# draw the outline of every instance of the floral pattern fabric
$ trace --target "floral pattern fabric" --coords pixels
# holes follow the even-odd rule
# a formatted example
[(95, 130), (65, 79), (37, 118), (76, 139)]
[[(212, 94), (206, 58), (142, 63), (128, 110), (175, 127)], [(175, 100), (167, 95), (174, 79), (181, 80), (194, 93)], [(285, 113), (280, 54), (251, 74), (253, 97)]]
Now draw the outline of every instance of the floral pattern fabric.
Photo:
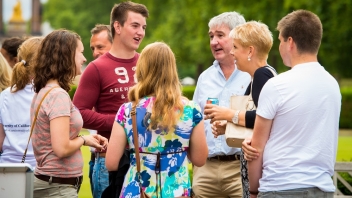
[(139, 139), (139, 145), (141, 168), (140, 177), (138, 177), (136, 163), (133, 140), (132, 119), (130, 113), (132, 109), (132, 103), (126, 103), (121, 106), (116, 116), (116, 120), (124, 129), (128, 140), (128, 144), (131, 152), (130, 160), (131, 158), (130, 167), (126, 175), (120, 197), (123, 198), (131, 198), (140, 197), (140, 184), (147, 195), (153, 198), (164, 198), (184, 196), (191, 196), (191, 184), (188, 166), (187, 151), (189, 147), (189, 141), (193, 129), (203, 118), (198, 105), (192, 101), (183, 100), (184, 108), (182, 115), (175, 128), (171, 130), (165, 130), (157, 129), (151, 131), (147, 129), (149, 123), (149, 119), (151, 114), (154, 97), (145, 97), (139, 101), (136, 110), (137, 127)]

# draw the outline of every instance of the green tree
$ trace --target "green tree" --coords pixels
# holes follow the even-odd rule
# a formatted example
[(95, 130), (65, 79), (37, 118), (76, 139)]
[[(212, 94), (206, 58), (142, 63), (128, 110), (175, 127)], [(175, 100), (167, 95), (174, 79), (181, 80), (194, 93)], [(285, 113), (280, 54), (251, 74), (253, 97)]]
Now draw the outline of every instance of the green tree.
[(56, 29), (63, 28), (75, 31), (81, 36), (83, 44), (85, 49), (84, 54), (88, 62), (93, 60), (92, 54), (90, 48), (89, 42), (91, 36), (90, 31), (97, 23), (104, 24), (110, 24), (110, 13), (115, 1), (111, 1), (81, 0), (49, 0), (44, 6), (44, 20), (49, 21), (52, 27)]
[[(155, 1), (148, 1), (146, 4), (144, 0), (139, 2), (144, 3), (151, 11), (150, 19), (148, 19), (147, 35), (144, 44), (161, 40), (169, 44), (176, 56), (178, 62), (179, 72), (181, 76), (188, 76), (197, 77), (197, 75), (207, 67), (210, 66), (213, 60), (209, 46), (208, 27), (208, 22), (211, 17), (221, 12), (216, 9), (217, 7), (206, 1), (182, 0), (183, 1), (171, 0), (164, 0), (159, 3), (152, 3)], [(154, 19), (154, 13), (158, 17)]]
[[(313, 0), (309, 1), (303, 0), (267, 0), (263, 1), (249, 0), (244, 1), (222, 0), (204, 0), (200, 1), (194, 0), (134, 0), (136, 2), (145, 4), (150, 12), (150, 16), (147, 20), (146, 36), (138, 51), (144, 48), (144, 46), (152, 42), (159, 41), (163, 41), (169, 44), (175, 53), (179, 70), (180, 77), (191, 76), (195, 78), (205, 69), (211, 65), (213, 61), (213, 57), (210, 50), (208, 34), (208, 22), (214, 16), (227, 11), (236, 11), (244, 15), (246, 20), (258, 20), (263, 22), (268, 25), (273, 34), (274, 40), (274, 44), (269, 55), (268, 63), (273, 66), (280, 72), (286, 71), (288, 68), (283, 65), (278, 49), (278, 33), (275, 29), (278, 21), (288, 13), (298, 9), (305, 9), (310, 10), (315, 13), (321, 18), (324, 29), (323, 39), (319, 54), (319, 60), (325, 67), (330, 72), (336, 76), (347, 77), (352, 77), (351, 56), (348, 54), (352, 47), (352, 41), (348, 35), (352, 35), (349, 18), (352, 14), (352, 2), (349, 0), (334, 1), (330, 0)], [(89, 49), (90, 29), (97, 23), (109, 24), (109, 18), (111, 9), (115, 3), (119, 3), (121, 1), (103, 0), (105, 1), (87, 0), (49, 0), (44, 7), (44, 19), (49, 21), (54, 28), (66, 28), (75, 31), (81, 35), (85, 48), (85, 55), (88, 61), (92, 60), (91, 52)]]

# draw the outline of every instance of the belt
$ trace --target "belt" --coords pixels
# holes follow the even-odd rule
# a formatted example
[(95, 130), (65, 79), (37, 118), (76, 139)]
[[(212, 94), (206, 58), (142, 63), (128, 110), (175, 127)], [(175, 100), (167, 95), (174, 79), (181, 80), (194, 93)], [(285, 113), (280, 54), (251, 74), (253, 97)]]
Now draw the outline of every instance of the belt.
[(38, 179), (49, 182), (49, 184), (53, 183), (66, 184), (72, 185), (78, 187), (81, 185), (83, 178), (83, 176), (77, 177), (65, 178), (55, 177), (43, 175), (35, 175)]
[(106, 154), (107, 153), (95, 153), (95, 157), (98, 158), (98, 157), (103, 158), (105, 158)]
[(224, 161), (231, 161), (240, 160), (240, 155), (239, 155), (233, 154), (235, 155), (220, 155), (212, 157), (208, 157), (207, 159), (211, 161), (213, 160)]

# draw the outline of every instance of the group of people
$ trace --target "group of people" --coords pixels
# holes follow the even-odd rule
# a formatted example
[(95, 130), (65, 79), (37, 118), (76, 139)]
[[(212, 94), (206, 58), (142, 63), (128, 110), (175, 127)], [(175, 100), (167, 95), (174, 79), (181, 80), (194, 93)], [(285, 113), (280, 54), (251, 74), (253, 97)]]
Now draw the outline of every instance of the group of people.
[[(341, 105), (341, 96), (337, 82), (318, 62), (317, 57), (322, 37), (322, 25), (319, 18), (314, 13), (304, 10), (293, 11), (280, 20), (277, 27), (280, 43), (279, 50), (284, 63), (290, 70), (279, 75), (267, 62), (274, 38), (267, 25), (256, 21), (246, 22), (243, 16), (236, 12), (226, 12), (212, 18), (209, 23), (210, 48), (215, 60), (212, 65), (201, 74), (192, 100), (183, 97), (177, 71), (176, 58), (170, 47), (165, 42), (155, 42), (147, 45), (140, 54), (136, 52), (145, 35), (149, 11), (144, 5), (127, 1), (116, 5), (112, 8), (109, 25), (96, 25), (91, 31), (90, 47), (94, 58), (82, 73), (81, 68), (86, 61), (83, 55), (84, 48), (80, 36), (72, 31), (62, 29), (56, 30), (44, 37), (33, 37), (26, 40), (18, 47), (15, 64), (12, 70), (7, 70), (9, 83), (0, 96), (0, 147), (2, 151), (0, 162), (20, 162), (30, 137), (26, 161), (34, 167), (34, 197), (77, 197), (82, 178), (83, 159), (80, 149), (83, 145), (92, 147), (89, 174), (93, 198), (105, 197), (104, 191), (113, 181), (118, 197), (138, 197), (144, 194), (151, 197), (297, 197), (304, 195), (308, 197), (332, 197), (335, 188), (331, 179), (336, 155), (339, 116)], [(244, 141), (241, 148), (228, 147), (224, 135), (227, 121), (254, 130), (253, 135)], [(257, 110), (246, 111), (229, 108), (230, 97), (234, 95), (251, 95)], [(72, 102), (68, 94), (73, 78), (83, 73)], [(219, 99), (219, 105), (205, 103), (209, 97)], [(79, 136), (82, 127), (90, 130), (90, 135)], [(190, 163), (193, 167), (193, 180), (189, 171)]]
[[(335, 187), (331, 178), (334, 172), (341, 105), (341, 96), (338, 83), (319, 63), (317, 57), (322, 37), (322, 25), (319, 17), (310, 11), (302, 10), (297, 10), (285, 16), (278, 22), (277, 29), (279, 33), (279, 50), (284, 64), (291, 69), (277, 76), (276, 71), (266, 62), (273, 43), (272, 34), (265, 24), (253, 21), (241, 23), (234, 27), (226, 23), (225, 13), (213, 18), (209, 23), (209, 32), (211, 48), (215, 59), (213, 65), (203, 72), (198, 80), (193, 100), (200, 105), (206, 119), (205, 126), (209, 151), (208, 158), (204, 166), (194, 168), (193, 191), (196, 197), (259, 197), (264, 198), (279, 197), (333, 197)], [(246, 139), (242, 144), (242, 149), (228, 147), (223, 135), (228, 121), (243, 127), (253, 128), (253, 136)], [(243, 111), (229, 108), (230, 96), (243, 94), (251, 96), (257, 110)], [(219, 105), (205, 103), (208, 97), (219, 99)], [(223, 17), (223, 22), (214, 27), (218, 17)]]

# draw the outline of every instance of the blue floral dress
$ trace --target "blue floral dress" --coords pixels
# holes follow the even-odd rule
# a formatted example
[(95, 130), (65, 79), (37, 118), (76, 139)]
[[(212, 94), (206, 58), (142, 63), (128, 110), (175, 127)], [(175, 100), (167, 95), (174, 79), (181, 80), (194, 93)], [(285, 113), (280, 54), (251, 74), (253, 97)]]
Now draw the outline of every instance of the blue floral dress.
[(124, 103), (120, 108), (116, 116), (116, 120), (124, 129), (128, 140), (128, 144), (131, 152), (130, 159), (130, 167), (126, 175), (120, 196), (122, 198), (133, 198), (140, 197), (140, 190), (139, 185), (141, 185), (146, 194), (152, 198), (164, 198), (184, 196), (191, 196), (191, 184), (188, 166), (187, 151), (189, 147), (189, 141), (193, 129), (203, 118), (198, 105), (192, 101), (183, 100), (184, 108), (183, 113), (175, 128), (169, 131), (159, 129), (151, 131), (147, 129), (154, 99), (154, 97), (146, 97), (141, 99), (136, 109), (136, 115), (139, 140), (139, 146), (141, 166), (141, 179), (139, 180), (136, 173), (136, 161), (133, 142), (132, 119), (130, 115), (132, 108), (132, 103)]

